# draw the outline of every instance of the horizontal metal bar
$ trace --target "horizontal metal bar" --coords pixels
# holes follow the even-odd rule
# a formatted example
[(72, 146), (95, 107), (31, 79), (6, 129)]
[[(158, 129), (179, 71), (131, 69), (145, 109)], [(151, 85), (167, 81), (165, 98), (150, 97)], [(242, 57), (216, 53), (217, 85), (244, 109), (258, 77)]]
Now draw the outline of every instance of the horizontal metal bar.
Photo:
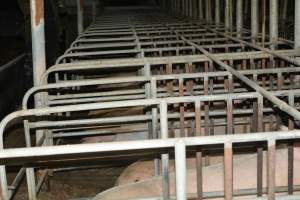
[(25, 148), (9, 149), (5, 149), (0, 151), (0, 164), (10, 165), (16, 163), (18, 159), (22, 159), (22, 163), (25, 164), (27, 159), (32, 159), (33, 157), (35, 163), (39, 162), (45, 158), (51, 156), (53, 159), (53, 156), (67, 156), (79, 154), (81, 155), (88, 154), (123, 151), (136, 150), (148, 150), (155, 149), (157, 150), (167, 148), (174, 148), (178, 140), (182, 141), (187, 147), (209, 145), (221, 144), (228, 143), (236, 144), (254, 142), (266, 142), (270, 140), (280, 141), (287, 140), (293, 140), (300, 139), (300, 131), (286, 131), (284, 132), (270, 132), (246, 134), (205, 136), (199, 137), (186, 138), (174, 139), (163, 139), (139, 141), (116, 142), (88, 144), (63, 145), (57, 146), (35, 147)]

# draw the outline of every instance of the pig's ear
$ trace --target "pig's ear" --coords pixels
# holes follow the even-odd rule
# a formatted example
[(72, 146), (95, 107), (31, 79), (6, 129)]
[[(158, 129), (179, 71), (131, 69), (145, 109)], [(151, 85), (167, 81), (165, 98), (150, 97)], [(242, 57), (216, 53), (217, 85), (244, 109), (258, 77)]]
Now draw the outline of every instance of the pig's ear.
[(300, 143), (295, 143), (294, 152), (294, 158), (298, 160), (300, 160)]

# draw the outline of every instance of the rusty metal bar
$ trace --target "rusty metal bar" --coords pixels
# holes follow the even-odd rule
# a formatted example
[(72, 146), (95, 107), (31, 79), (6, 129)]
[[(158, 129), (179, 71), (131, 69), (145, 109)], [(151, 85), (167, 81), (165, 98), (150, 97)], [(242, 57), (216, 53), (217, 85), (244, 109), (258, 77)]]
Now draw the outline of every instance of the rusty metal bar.
[(233, 163), (232, 165), (233, 159), (233, 150), (232, 143), (228, 142), (229, 143), (225, 143), (224, 148), (224, 186), (225, 196), (225, 200), (231, 200), (233, 197)]
[[(203, 196), (203, 187), (202, 166), (202, 150), (200, 149), (196, 149), (198, 150), (196, 153), (196, 161), (197, 179), (197, 196), (199, 200), (201, 200)], [(196, 132), (196, 136), (200, 137), (202, 135), (201, 132), (201, 103), (200, 101), (196, 101), (195, 104), (195, 114)]]
[(268, 139), (268, 167), (267, 171), (268, 175), (268, 200), (275, 200), (275, 192), (276, 194), (275, 187), (276, 185), (275, 180), (276, 174), (275, 176), (276, 170), (275, 171), (276, 161), (276, 142), (274, 139), (270, 139), (269, 141)]

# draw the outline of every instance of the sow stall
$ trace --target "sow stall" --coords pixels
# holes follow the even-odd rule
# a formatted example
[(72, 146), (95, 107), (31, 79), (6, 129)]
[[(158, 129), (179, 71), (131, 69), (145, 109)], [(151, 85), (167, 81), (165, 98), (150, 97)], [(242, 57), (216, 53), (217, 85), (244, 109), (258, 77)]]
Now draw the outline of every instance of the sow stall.
[[(29, 199), (36, 199), (46, 176), (53, 173), (53, 169), (58, 166), (80, 165), (98, 162), (111, 163), (128, 160), (135, 161), (146, 158), (154, 161), (155, 176), (161, 177), (161, 195), (148, 197), (158, 199), (196, 199), (221, 197), (229, 200), (236, 196), (255, 195), (259, 198), (275, 199), (276, 194), (282, 199), (299, 198), (295, 193), (299, 190), (299, 185), (294, 185), (294, 145), (300, 137), (300, 132), (291, 130), (298, 127), (300, 86), (299, 79), (299, 50), (295, 48), (296, 42), (281, 38), (270, 30), (269, 35), (242, 28), (239, 22), (243, 16), (237, 14), (235, 28), (231, 19), (232, 1), (223, 1), (224, 7), (216, 5), (215, 14), (224, 8), (225, 22), (211, 21), (208, 11), (205, 18), (198, 19), (201, 12), (200, 5), (211, 7), (211, 1), (181, 1), (187, 4), (180, 4), (175, 1), (163, 1), (160, 8), (129, 8), (118, 10), (108, 8), (84, 31), (77, 38), (53, 66), (44, 71), (36, 80), (36, 85), (27, 92), (23, 99), (22, 109), (7, 116), (0, 125), (2, 151), (0, 151), (1, 171), (1, 197), (5, 200), (11, 199), (16, 192), (22, 176), (26, 174), (28, 187)], [(257, 153), (257, 187), (244, 190), (236, 190), (233, 185), (233, 154), (250, 153)], [(210, 163), (210, 158), (220, 151), (224, 154), (224, 190), (207, 193), (203, 190), (202, 169)], [(17, 149), (3, 149), (3, 136), (7, 124), (20, 117), (24, 124), (27, 148)], [(277, 186), (275, 181), (276, 165), (276, 149), (288, 149), (288, 171), (288, 180), (286, 186)], [(187, 193), (189, 182), (186, 171), (186, 157), (196, 158), (197, 185), (195, 194)], [(23, 166), (12, 184), (8, 184), (6, 178), (6, 166)], [(95, 144), (66, 144), (69, 137), (84, 139), (92, 136), (99, 138)], [(171, 181), (168, 162), (175, 158), (176, 192), (171, 192)], [(265, 158), (267, 161), (267, 188), (263, 183), (264, 177), (263, 170)], [(32, 98), (36, 100), (35, 108), (29, 108), (27, 101)], [(276, 28), (276, 22), (270, 14), (270, 28)], [(107, 135), (116, 136), (108, 141), (101, 140)], [(36, 135), (35, 143), (31, 144), (31, 135)], [(167, 7), (171, 9), (169, 15), (164, 12)], [(242, 1), (236, 0), (237, 10)], [(196, 3), (199, 7), (187, 6)], [(263, 155), (267, 150), (267, 157)]]

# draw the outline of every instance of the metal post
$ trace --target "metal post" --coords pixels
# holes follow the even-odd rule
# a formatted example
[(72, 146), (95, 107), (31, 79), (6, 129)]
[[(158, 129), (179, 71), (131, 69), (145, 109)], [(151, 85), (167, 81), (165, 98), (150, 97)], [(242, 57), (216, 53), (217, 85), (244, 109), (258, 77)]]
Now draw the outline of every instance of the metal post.
[[(162, 163), (162, 183), (163, 199), (170, 199), (170, 195), (169, 178), (169, 155), (167, 154), (163, 154), (161, 155)], [(166, 101), (163, 100), (160, 104), (160, 122), (161, 138), (163, 139), (167, 139), (168, 137), (168, 127), (167, 108), (168, 110)]]
[[(157, 126), (158, 124), (157, 107), (153, 107), (152, 110), (152, 135), (153, 139), (158, 139)], [(151, 79), (151, 98), (153, 99), (157, 98), (157, 87), (156, 80), (153, 76)], [(156, 176), (160, 175), (160, 164), (159, 159), (154, 159), (155, 175)], [(148, 70), (149, 77), (151, 74), (150, 69), (150, 65)]]
[[(33, 75), (34, 85), (36, 86), (40, 84), (42, 75), (43, 75), (46, 70), (46, 64), (45, 41), (45, 31), (44, 8), (44, 0), (30, 0), (31, 16), (31, 23), (32, 45), (32, 49), (33, 71)], [(43, 97), (41, 94), (37, 94), (34, 98), (35, 98), (35, 106), (36, 108), (44, 106)], [(41, 131), (37, 131), (36, 138), (38, 142), (42, 136), (43, 132)]]
[[(45, 71), (46, 71), (46, 64), (45, 43), (45, 31), (44, 26), (45, 28), (44, 15), (44, 0), (30, 0), (31, 12), (31, 27), (32, 41), (32, 45), (33, 73), (34, 85), (39, 85), (40, 81), (40, 79)], [(38, 103), (37, 101), (36, 104)]]
[(4, 165), (1, 165), (0, 168), (0, 188), (1, 192), (0, 197), (1, 200), (9, 200), (9, 197), (7, 184), (6, 169)]
[(185, 6), (184, 2), (186, 2), (184, 0), (180, 0), (180, 7), (181, 5), (180, 11), (181, 15), (185, 16), (184, 15), (185, 11)]
[(181, 8), (181, 13), (184, 17), (185, 13), (185, 0), (180, 0)]
[(221, 12), (220, 7), (220, 0), (215, 0), (215, 24), (218, 25), (220, 24), (220, 10)]
[(229, 17), (229, 26), (231, 33), (233, 29), (233, 0), (229, 0), (229, 14), (230, 12)]
[(269, 29), (270, 41), (271, 45), (270, 46), (271, 49), (275, 49), (276, 47), (277, 42), (278, 38), (278, 0), (270, 0), (270, 21)]
[(283, 23), (285, 23), (287, 19), (288, 13), (288, 0), (283, 0), (283, 6), (281, 19), (283, 20)]
[(225, 143), (224, 150), (224, 186), (225, 200), (231, 200), (233, 196), (233, 156), (232, 143)]
[(186, 194), (186, 147), (184, 141), (179, 139), (175, 144), (175, 164), (176, 182), (176, 199), (181, 200), (185, 200), (187, 199)]
[[(294, 40), (294, 49), (299, 50), (300, 50), (300, 2), (299, 0), (295, 0), (295, 23)], [(295, 59), (299, 62), (300, 62), (300, 57), (296, 57)], [(296, 79), (299, 77), (295, 77)]]
[(172, 9), (172, 13), (175, 14), (176, 1), (174, 0), (172, 2), (171, 0)]
[(294, 48), (296, 49), (300, 49), (300, 2), (299, 0), (295, 0), (295, 31), (294, 36), (295, 44)]
[(186, 17), (190, 16), (189, 15), (189, 0), (185, 0), (184, 5), (183, 3), (184, 7), (184, 12)]
[(93, 21), (95, 21), (97, 16), (97, 0), (93, 0), (92, 3), (92, 12), (93, 16), (91, 17), (93, 17)]
[(84, 16), (83, 10), (84, 12), (83, 6), (84, 8), (84, 0), (77, 0), (77, 17), (78, 29), (78, 33), (79, 35), (83, 32), (84, 28), (84, 19), (82, 18), (84, 18), (83, 14)]
[(206, 12), (206, 21), (209, 23), (211, 23), (211, 0), (206, 0), (205, 2), (206, 10), (205, 8)]
[(225, 25), (226, 31), (229, 31), (230, 29), (230, 1), (232, 0), (226, 0), (225, 3)]
[(189, 0), (189, 17), (192, 18), (193, 16), (193, 5), (192, 1), (194, 0)]
[(203, 1), (202, 0), (198, 0), (198, 18), (201, 20), (203, 20)]
[(238, 33), (238, 37), (241, 37), (241, 33), (243, 25), (243, 0), (237, 0), (236, 5), (236, 28)]
[[(41, 78), (43, 74), (46, 70), (46, 64), (45, 41), (45, 31), (44, 8), (44, 0), (30, 0), (31, 22), (32, 46), (33, 71), (33, 78), (35, 86), (40, 84)], [(35, 182), (35, 178), (34, 171), (31, 167), (26, 170), (27, 177), (28, 193), (29, 199), (36, 200)], [(35, 107), (41, 107), (43, 104), (43, 99), (41, 94), (37, 94), (39, 95), (35, 95)], [(42, 138), (43, 132), (37, 130), (36, 135), (36, 140), (38, 141)]]
[(251, 0), (251, 32), (252, 42), (255, 43), (256, 43), (257, 36), (258, 32), (258, 0)]
[(268, 160), (267, 164), (268, 170), (267, 168), (268, 186), (268, 200), (275, 200), (275, 189), (276, 185), (275, 180), (276, 182), (275, 178), (276, 168), (275, 169), (276, 161), (276, 141), (272, 139), (268, 141)]
[(192, 5), (193, 9), (193, 19), (197, 19), (197, 1), (195, 0), (191, 1), (194, 3)]

